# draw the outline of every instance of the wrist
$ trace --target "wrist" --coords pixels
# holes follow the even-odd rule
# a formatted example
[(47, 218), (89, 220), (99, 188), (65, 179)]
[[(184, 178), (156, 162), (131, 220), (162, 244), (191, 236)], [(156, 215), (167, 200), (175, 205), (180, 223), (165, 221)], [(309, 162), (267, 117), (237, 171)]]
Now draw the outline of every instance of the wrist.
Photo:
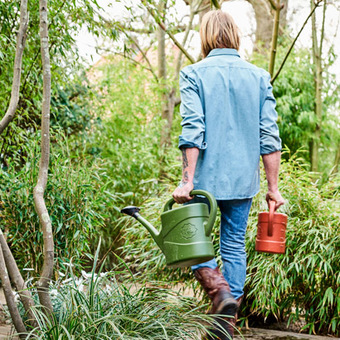
[(268, 191), (273, 192), (279, 191), (278, 190), (278, 185), (268, 185)]
[(186, 185), (192, 185), (193, 187), (193, 182), (191, 181), (186, 180), (188, 179), (182, 179), (179, 184), (178, 187), (184, 187)]
[(182, 182), (186, 184), (189, 183), (193, 183), (194, 179), (194, 175), (193, 177), (192, 175), (187, 172), (189, 171), (184, 171), (183, 174), (182, 178)]

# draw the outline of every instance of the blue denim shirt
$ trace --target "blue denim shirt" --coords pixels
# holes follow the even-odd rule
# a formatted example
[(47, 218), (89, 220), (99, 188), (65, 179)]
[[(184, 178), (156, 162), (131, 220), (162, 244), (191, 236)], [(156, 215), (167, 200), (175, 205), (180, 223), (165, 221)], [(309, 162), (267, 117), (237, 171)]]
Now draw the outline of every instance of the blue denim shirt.
[(185, 67), (180, 74), (180, 82), (182, 126), (182, 133), (179, 138), (179, 148), (186, 148), (198, 147), (200, 151), (195, 172), (194, 183), (195, 188), (209, 191), (218, 199), (224, 200), (250, 198), (258, 194), (260, 181), (259, 168), (260, 155), (267, 154), (281, 150), (281, 143), (277, 124), (276, 102), (273, 96), (269, 73), (241, 59), (237, 51), (233, 49), (222, 48), (212, 50), (206, 58), (195, 64)]

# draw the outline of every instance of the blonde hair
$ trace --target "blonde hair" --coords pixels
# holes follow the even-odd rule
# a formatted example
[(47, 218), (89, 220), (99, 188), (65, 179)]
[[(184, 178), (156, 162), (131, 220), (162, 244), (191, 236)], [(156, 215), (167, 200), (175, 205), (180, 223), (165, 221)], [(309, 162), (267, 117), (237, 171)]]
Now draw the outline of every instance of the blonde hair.
[(240, 43), (239, 30), (233, 19), (230, 15), (226, 13), (221, 10), (213, 10), (208, 12), (203, 16), (202, 21), (200, 28), (201, 46), (202, 53), (204, 58), (208, 55), (211, 50), (217, 48), (232, 48), (238, 50)]

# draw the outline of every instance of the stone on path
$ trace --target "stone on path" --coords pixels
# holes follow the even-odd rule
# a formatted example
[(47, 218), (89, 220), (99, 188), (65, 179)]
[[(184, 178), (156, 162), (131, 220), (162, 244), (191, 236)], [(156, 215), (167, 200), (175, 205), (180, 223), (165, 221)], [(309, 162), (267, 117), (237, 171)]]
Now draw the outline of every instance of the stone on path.
[(246, 340), (254, 339), (255, 340), (298, 340), (298, 339), (302, 340), (306, 339), (307, 340), (326, 340), (339, 339), (339, 338), (320, 336), (311, 335), (299, 333), (281, 331), (268, 329), (262, 329), (252, 328), (247, 330), (242, 328), (242, 332), (243, 338), (239, 335), (235, 335), (235, 340), (240, 340), (244, 338)]

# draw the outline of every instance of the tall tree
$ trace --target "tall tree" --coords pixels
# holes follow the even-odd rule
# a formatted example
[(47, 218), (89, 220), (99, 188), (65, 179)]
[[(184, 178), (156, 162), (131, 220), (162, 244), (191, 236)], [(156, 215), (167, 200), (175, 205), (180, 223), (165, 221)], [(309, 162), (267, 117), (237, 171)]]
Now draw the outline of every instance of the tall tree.
[(54, 256), (54, 246), (52, 226), (49, 214), (45, 204), (44, 195), (47, 183), (50, 149), (50, 133), (49, 129), (50, 123), (51, 80), (51, 70), (49, 50), (48, 21), (47, 0), (39, 0), (41, 53), (43, 72), (43, 94), (41, 126), (41, 156), (39, 168), (38, 180), (33, 192), (35, 208), (40, 220), (43, 234), (44, 250), (44, 261), (41, 276), (37, 283), (38, 292), (41, 305), (45, 307), (46, 314), (51, 314), (53, 310), (51, 299), (49, 293), (49, 285), (53, 274)]
[(0, 135), (5, 130), (9, 123), (13, 120), (19, 101), (19, 94), (21, 77), (22, 69), (22, 57), (26, 42), (27, 34), (28, 21), (27, 0), (23, 0), (25, 1), (21, 1), (20, 10), (20, 24), (17, 36), (16, 49), (14, 64), (14, 68), (12, 84), (12, 89), (10, 102), (6, 113), (0, 122)]
[[(160, 143), (161, 145), (166, 147), (170, 144), (172, 123), (173, 119), (174, 109), (179, 100), (176, 96), (176, 86), (178, 75), (185, 57), (190, 62), (194, 64), (195, 60), (188, 51), (187, 46), (193, 26), (194, 17), (202, 10), (202, 0), (192, 0), (186, 1), (189, 7), (189, 19), (187, 25), (180, 23), (172, 22), (169, 18), (169, 7), (174, 2), (160, 0), (156, 2), (143, 1), (143, 22), (145, 26), (141, 29), (134, 26), (140, 19), (132, 15), (133, 19), (131, 23), (111, 21), (100, 16), (101, 21), (105, 23), (106, 28), (110, 29), (115, 28), (122, 32), (132, 44), (132, 53), (135, 47), (142, 56), (141, 64), (147, 64), (147, 68), (159, 84), (162, 94), (162, 111), (161, 115), (164, 120), (164, 127)], [(138, 39), (142, 39), (145, 34), (149, 39), (157, 41), (157, 64), (153, 64), (149, 55), (149, 47), (142, 46), (138, 43)], [(169, 42), (179, 49), (171, 56), (167, 55), (167, 49), (169, 49)], [(138, 62), (134, 59), (131, 54), (125, 52), (124, 57), (134, 62)], [(179, 32), (183, 32), (183, 37), (180, 42), (174, 35)], [(167, 72), (170, 64), (169, 59), (174, 59), (171, 68), (172, 72)], [(156, 38), (153, 38), (156, 31)]]
[[(272, 41), (272, 34), (276, 9), (276, 0), (246, 0), (253, 6), (256, 21), (255, 44), (256, 50), (264, 52), (268, 51), (271, 45)], [(287, 21), (288, 0), (281, 0), (282, 8), (280, 15), (281, 15), (280, 22), (281, 23), (280, 28), (282, 32), (285, 28)]]
[[(6, 300), (15, 328), (20, 335), (21, 338), (25, 338), (27, 331), (16, 304), (12, 291), (11, 284), (11, 279), (14, 284), (15, 288), (18, 292), (26, 312), (30, 320), (28, 320), (32, 327), (38, 327), (32, 308), (34, 303), (29, 290), (28, 290), (9, 247), (8, 246), (2, 230), (0, 230), (0, 275)], [(28, 0), (21, 0), (20, 7), (20, 23), (17, 36), (12, 85), (11, 97), (9, 102), (9, 106), (6, 113), (0, 123), (0, 136), (5, 129), (6, 129), (13, 119), (18, 106), (19, 98), (20, 84), (22, 68), (22, 59), (27, 35), (28, 19)]]
[[(315, 12), (313, 12), (312, 17), (312, 53), (314, 68), (313, 67), (314, 76), (315, 98), (315, 103), (314, 108), (316, 119), (315, 132), (310, 142), (311, 170), (316, 172), (319, 168), (319, 148), (322, 125), (323, 105), (322, 99), (323, 83), (323, 73), (322, 56), (323, 46), (325, 34), (325, 21), (327, 4), (327, 0), (324, 0), (323, 4), (323, 8), (322, 21), (320, 32), (320, 36), (318, 39), (317, 33), (317, 29)], [(311, 8), (316, 6), (320, 1), (315, 2), (314, 0), (310, 0)]]

